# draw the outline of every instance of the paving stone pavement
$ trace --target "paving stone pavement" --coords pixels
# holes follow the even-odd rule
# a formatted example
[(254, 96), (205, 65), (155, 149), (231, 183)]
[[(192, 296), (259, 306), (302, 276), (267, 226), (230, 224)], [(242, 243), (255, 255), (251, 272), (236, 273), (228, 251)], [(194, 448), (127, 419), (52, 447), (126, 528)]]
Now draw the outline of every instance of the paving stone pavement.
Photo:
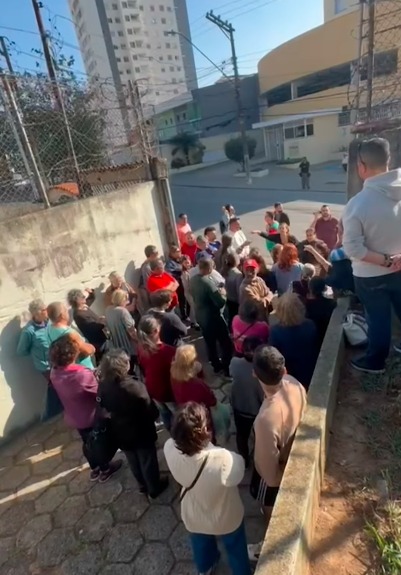
[[(76, 432), (67, 429), (61, 418), (52, 423), (39, 425), (0, 448), (0, 575), (196, 575), (186, 532), (180, 518), (178, 495), (180, 486), (171, 478), (168, 490), (152, 503), (138, 493), (136, 483), (126, 463), (120, 473), (103, 485), (89, 482), (88, 465), (83, 457), (79, 438)], [(249, 543), (258, 542), (264, 535), (265, 525), (258, 506), (249, 495), (249, 472), (240, 488), (246, 510), (246, 528)], [(228, 401), (229, 386), (215, 379), (208, 380), (221, 401)], [(168, 435), (163, 430), (158, 439), (161, 470), (167, 470), (161, 446)], [(227, 575), (229, 571), (223, 559), (216, 575)], [(235, 450), (235, 437), (233, 428), (227, 447)]]

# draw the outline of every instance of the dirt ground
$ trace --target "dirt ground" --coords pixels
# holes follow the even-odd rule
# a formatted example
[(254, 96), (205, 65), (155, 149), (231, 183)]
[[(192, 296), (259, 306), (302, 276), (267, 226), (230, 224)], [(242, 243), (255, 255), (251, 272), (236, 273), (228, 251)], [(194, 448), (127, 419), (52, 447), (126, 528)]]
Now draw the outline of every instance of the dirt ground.
[(401, 403), (400, 399), (401, 385), (401, 356), (395, 354), (390, 357), (386, 374), (382, 376), (363, 375), (352, 370), (348, 364), (353, 352), (348, 351), (338, 392), (338, 401), (331, 432), (328, 462), (315, 532), (315, 538), (312, 554), (311, 575), (374, 575), (388, 572), (380, 570), (379, 559), (375, 544), (366, 531), (366, 524), (374, 518), (376, 510), (387, 496), (388, 490), (391, 499), (399, 499), (401, 488)]

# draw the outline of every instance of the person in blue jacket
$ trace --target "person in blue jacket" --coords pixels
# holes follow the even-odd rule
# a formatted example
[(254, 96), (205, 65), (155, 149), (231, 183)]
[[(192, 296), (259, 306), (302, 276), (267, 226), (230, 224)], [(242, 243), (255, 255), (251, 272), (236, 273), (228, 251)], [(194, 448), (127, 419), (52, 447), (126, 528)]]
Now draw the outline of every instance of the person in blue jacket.
[(31, 315), (31, 320), (23, 327), (17, 347), (17, 355), (22, 356), (30, 356), (36, 370), (43, 375), (48, 385), (44, 410), (42, 416), (42, 420), (44, 421), (58, 414), (62, 411), (62, 406), (56, 392), (51, 384), (50, 377), (49, 348), (49, 341), (47, 333), (48, 318), (47, 307), (41, 299), (36, 299), (31, 301), (28, 308)]

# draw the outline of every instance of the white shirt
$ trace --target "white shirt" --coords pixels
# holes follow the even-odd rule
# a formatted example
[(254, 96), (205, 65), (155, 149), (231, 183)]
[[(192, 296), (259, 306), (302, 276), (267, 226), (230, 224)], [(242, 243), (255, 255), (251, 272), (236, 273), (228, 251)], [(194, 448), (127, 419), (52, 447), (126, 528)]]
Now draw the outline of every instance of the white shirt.
[(229, 233), (232, 238), (232, 247), (235, 251), (241, 258), (245, 258), (248, 257), (250, 251), (250, 247), (249, 246), (245, 246), (239, 253), (238, 250), (247, 240), (246, 236), (242, 230), (238, 230), (238, 231), (234, 233), (230, 232)]
[(183, 522), (187, 530), (191, 533), (199, 533), (213, 535), (222, 535), (231, 533), (238, 528), (244, 518), (244, 509), (239, 493), (238, 486), (243, 478), (245, 469), (243, 458), (238, 454), (210, 444), (199, 453), (191, 457), (184, 454), (178, 450), (173, 439), (169, 438), (163, 447), (168, 467), (175, 480), (183, 487), (189, 487), (193, 482), (206, 455), (209, 454), (208, 460), (198, 480), (193, 488), (187, 492), (181, 503), (181, 513)]

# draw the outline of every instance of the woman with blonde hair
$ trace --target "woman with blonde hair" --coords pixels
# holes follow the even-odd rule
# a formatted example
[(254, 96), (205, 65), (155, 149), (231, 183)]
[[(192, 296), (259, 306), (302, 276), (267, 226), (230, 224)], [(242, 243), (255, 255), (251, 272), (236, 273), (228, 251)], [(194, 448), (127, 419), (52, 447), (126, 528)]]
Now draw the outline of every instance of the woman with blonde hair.
[(183, 345), (177, 348), (174, 360), (171, 365), (171, 385), (175, 401), (177, 405), (182, 405), (188, 402), (194, 402), (203, 404), (208, 409), (216, 405), (216, 397), (205, 381), (201, 364), (198, 359), (196, 350), (193, 345)]
[(302, 383), (306, 389), (308, 389), (314, 370), (319, 351), (319, 344), (317, 330), (315, 324), (310, 319), (306, 319), (306, 312), (305, 307), (298, 295), (294, 293), (287, 292), (278, 299), (275, 306), (275, 315), (278, 323), (270, 328), (269, 345), (277, 348), (284, 357), (287, 370), (288, 373)]
[(137, 351), (136, 347), (137, 338), (135, 322), (127, 308), (129, 297), (127, 292), (122, 289), (117, 289), (112, 293), (111, 300), (111, 305), (106, 309), (105, 314), (106, 324), (110, 338), (110, 347), (113, 349), (121, 349), (125, 351), (130, 358), (130, 373), (133, 374), (137, 361)]

